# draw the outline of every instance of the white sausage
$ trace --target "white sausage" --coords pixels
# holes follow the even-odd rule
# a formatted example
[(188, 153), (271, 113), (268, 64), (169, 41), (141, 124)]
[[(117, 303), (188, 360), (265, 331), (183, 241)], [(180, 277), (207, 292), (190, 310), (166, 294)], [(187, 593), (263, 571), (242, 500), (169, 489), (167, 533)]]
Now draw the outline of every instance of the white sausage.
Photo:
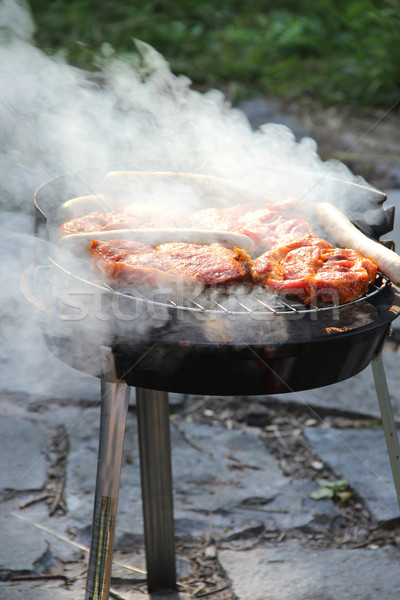
[(196, 244), (207, 244), (218, 243), (232, 250), (235, 246), (246, 249), (249, 253), (254, 250), (255, 245), (252, 239), (245, 235), (238, 233), (221, 231), (171, 228), (159, 229), (129, 229), (85, 232), (65, 235), (59, 239), (59, 244), (79, 253), (88, 249), (92, 239), (104, 240), (121, 239), (125, 239), (137, 241), (154, 246), (169, 242), (184, 242)]
[(103, 211), (112, 210), (107, 206), (107, 202), (103, 194), (87, 195), (73, 198), (67, 201), (60, 206), (58, 212), (58, 217), (60, 222), (64, 222), (77, 217), (83, 216), (91, 212), (96, 211), (105, 212)]
[(374, 261), (377, 265), (379, 270), (396, 284), (400, 284), (400, 256), (382, 245), (368, 237), (355, 227), (345, 215), (331, 203), (322, 202), (316, 206), (316, 213), (320, 223), (323, 227), (334, 243), (343, 248), (352, 248), (364, 256)]

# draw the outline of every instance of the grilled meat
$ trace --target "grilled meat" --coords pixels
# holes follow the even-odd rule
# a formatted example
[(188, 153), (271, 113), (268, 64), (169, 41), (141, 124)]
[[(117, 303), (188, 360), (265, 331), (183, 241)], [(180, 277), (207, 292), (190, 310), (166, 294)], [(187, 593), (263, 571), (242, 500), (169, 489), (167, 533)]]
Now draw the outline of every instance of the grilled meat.
[(74, 234), (82, 232), (90, 232), (103, 230), (107, 225), (108, 222), (107, 215), (108, 214), (97, 211), (95, 211), (81, 217), (75, 218), (62, 224), (60, 228), (60, 231), (67, 234)]
[(206, 286), (225, 285), (234, 282), (248, 280), (278, 293), (297, 297), (307, 304), (317, 299), (323, 302), (343, 303), (352, 301), (367, 293), (368, 285), (375, 279), (377, 271), (376, 265), (353, 250), (333, 248), (328, 242), (311, 234), (299, 240), (295, 240), (266, 252), (254, 260), (244, 251), (236, 248), (232, 251), (218, 244), (204, 245), (185, 243), (166, 243), (155, 248), (138, 242), (117, 239), (105, 242), (92, 240), (90, 251), (94, 258), (94, 266), (102, 275), (106, 275), (111, 284), (123, 287), (145, 284), (153, 287), (180, 281), (188, 284), (198, 282)]
[(299, 219), (288, 218), (295, 204), (294, 200), (287, 200), (260, 208), (255, 203), (240, 204), (232, 207), (203, 209), (196, 212), (190, 217), (162, 206), (134, 203), (119, 211), (102, 212), (96, 211), (80, 217), (74, 218), (66, 222), (59, 229), (64, 234), (73, 234), (86, 232), (107, 231), (126, 229), (133, 229), (192, 228), (197, 229), (232, 232), (245, 235), (255, 242), (259, 253), (269, 249), (278, 244), (294, 239), (298, 239), (311, 232), (310, 226), (306, 222)]
[(201, 245), (185, 243), (165, 243), (156, 248), (162, 254), (170, 258), (174, 266), (181, 274), (192, 277), (206, 285), (224, 284), (245, 279), (248, 274), (248, 269), (247, 264), (244, 258), (246, 254), (238, 250), (232, 251), (224, 247), (217, 244), (205, 245)]
[(283, 243), (298, 239), (312, 233), (312, 231), (308, 223), (299, 219), (286, 219), (269, 214), (268, 208), (243, 215), (245, 216), (240, 219), (236, 231), (250, 237), (257, 245), (258, 251), (263, 252)]
[(106, 241), (91, 240), (90, 251), (93, 257), (93, 263), (95, 270), (108, 279), (113, 286), (117, 281), (118, 287), (127, 287), (144, 284), (154, 286), (166, 283), (172, 283), (181, 278), (168, 256), (160, 254), (152, 247), (135, 241), (114, 239), (116, 240)]
[(192, 218), (192, 225), (206, 229), (213, 229), (223, 231), (231, 231), (243, 234), (251, 238), (257, 245), (259, 252), (263, 252), (278, 244), (294, 239), (298, 239), (312, 232), (308, 223), (302, 220), (290, 218), (297, 201), (292, 199), (283, 201), (260, 208), (253, 204), (242, 204), (222, 209), (210, 208), (197, 211)]
[(368, 259), (363, 257), (354, 250), (333, 248), (328, 242), (312, 235), (308, 235), (301, 239), (274, 248), (266, 252), (253, 261), (251, 269), (253, 280), (258, 283), (277, 292), (301, 298), (307, 304), (317, 298), (324, 302), (344, 303), (352, 301), (360, 297), (367, 292), (368, 286), (376, 277), (377, 269), (376, 265)]
[(324, 302), (347, 302), (359, 298), (367, 292), (368, 285), (375, 280), (377, 272), (377, 266), (370, 259), (362, 257), (359, 253), (351, 249), (347, 249), (333, 248), (330, 252), (325, 254), (324, 264), (318, 270), (315, 275), (318, 297)]
[(247, 255), (239, 250), (235, 252), (217, 244), (203, 245), (184, 243), (167, 243), (154, 248), (138, 242), (123, 240), (114, 240), (103, 242), (92, 240), (90, 251), (94, 257), (95, 268), (120, 287), (124, 287), (142, 283), (156, 285), (182, 280), (188, 283), (198, 281), (207, 286), (226, 284), (236, 281), (244, 280), (248, 274)]
[(202, 209), (194, 213), (191, 219), (193, 227), (197, 228), (224, 231), (236, 231), (238, 226), (238, 222), (243, 215), (257, 208), (256, 204), (240, 204), (232, 207), (220, 208), (210, 208)]
[(178, 213), (163, 206), (153, 205), (149, 205), (142, 203), (134, 203), (119, 211), (112, 211), (104, 213), (100, 212), (93, 212), (83, 216), (72, 219), (62, 224), (60, 228), (61, 232), (67, 234), (71, 234), (83, 232), (116, 230), (123, 229), (158, 228), (169, 227), (183, 227), (188, 224), (188, 219), (182, 214)]

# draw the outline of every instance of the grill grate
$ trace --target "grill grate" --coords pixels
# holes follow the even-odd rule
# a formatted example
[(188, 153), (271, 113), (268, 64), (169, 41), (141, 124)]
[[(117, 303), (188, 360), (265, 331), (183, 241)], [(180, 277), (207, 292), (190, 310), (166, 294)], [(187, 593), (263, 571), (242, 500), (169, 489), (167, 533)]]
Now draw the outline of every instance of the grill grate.
[(368, 291), (364, 296), (350, 302), (342, 304), (329, 304), (323, 303), (319, 305), (313, 303), (306, 305), (300, 301), (293, 300), (262, 288), (249, 287), (239, 284), (228, 289), (221, 290), (217, 288), (204, 290), (195, 297), (177, 293), (173, 300), (170, 293), (155, 291), (152, 297), (138, 289), (129, 292), (115, 289), (100, 281), (96, 282), (69, 270), (50, 258), (52, 266), (48, 267), (36, 267), (36, 276), (39, 269), (51, 270), (55, 267), (74, 279), (98, 289), (100, 291), (106, 291), (113, 295), (156, 308), (169, 309), (188, 312), (230, 316), (250, 316), (271, 317), (277, 315), (292, 315), (308, 313), (318, 313), (356, 304), (369, 299), (391, 285), (390, 280), (379, 271), (374, 283), (370, 284)]
[(231, 316), (239, 316), (248, 315), (261, 316), (290, 315), (306, 313), (330, 311), (334, 308), (352, 305), (371, 298), (387, 287), (391, 285), (390, 280), (379, 272), (374, 283), (370, 285), (367, 293), (359, 299), (343, 304), (312, 304), (306, 305), (302, 302), (282, 297), (262, 289), (244, 291), (241, 287), (222, 292), (214, 290), (203, 291), (197, 298), (185, 296), (178, 302), (168, 298), (161, 300), (151, 299), (137, 291), (130, 293), (118, 291), (119, 295), (129, 298), (133, 298), (137, 301), (169, 308), (197, 313), (210, 313)]

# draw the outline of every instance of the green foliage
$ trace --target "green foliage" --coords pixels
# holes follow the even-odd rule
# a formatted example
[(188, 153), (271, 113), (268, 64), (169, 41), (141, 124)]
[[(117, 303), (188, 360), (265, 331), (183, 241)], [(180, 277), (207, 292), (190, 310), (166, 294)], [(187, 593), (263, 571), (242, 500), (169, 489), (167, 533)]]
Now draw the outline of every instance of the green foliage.
[(310, 497), (315, 500), (318, 500), (326, 498), (338, 498), (341, 502), (345, 502), (351, 498), (352, 494), (350, 490), (348, 490), (349, 484), (347, 480), (340, 480), (332, 481), (325, 479), (321, 478), (317, 478), (316, 481), (320, 488), (310, 494)]
[(234, 0), (221, 0), (217, 3), (197, 0), (155, 0), (145, 3), (134, 3), (126, 0), (98, 2), (91, 0), (48, 1), (32, 0), (31, 6), (37, 25), (36, 44), (49, 51), (64, 50), (69, 62), (84, 68), (93, 68), (104, 43), (111, 45), (117, 54), (134, 53), (134, 39), (139, 39), (155, 47), (170, 64), (173, 72), (187, 75), (196, 86), (223, 88), (233, 83), (241, 96), (255, 93), (313, 97), (326, 104), (336, 104), (389, 106), (400, 97), (400, 0), (321, 0), (317, 3), (310, 0), (265, 0), (241, 2)]

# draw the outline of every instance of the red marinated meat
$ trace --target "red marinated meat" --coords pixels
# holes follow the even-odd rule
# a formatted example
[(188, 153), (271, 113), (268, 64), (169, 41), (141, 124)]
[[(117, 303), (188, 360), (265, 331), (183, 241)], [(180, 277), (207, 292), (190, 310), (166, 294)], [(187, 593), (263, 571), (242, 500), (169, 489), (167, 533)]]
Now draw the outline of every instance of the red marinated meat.
[(198, 211), (192, 216), (192, 226), (205, 229), (236, 232), (246, 235), (256, 242), (259, 253), (278, 245), (294, 239), (298, 239), (312, 233), (309, 224), (302, 220), (291, 217), (297, 201), (290, 199), (260, 208), (252, 204), (242, 204), (226, 208), (209, 208)]
[(87, 232), (126, 229), (153, 228), (184, 227), (189, 223), (188, 218), (184, 215), (160, 205), (150, 205), (142, 203), (134, 203), (122, 210), (116, 211), (111, 211), (106, 213), (94, 212), (84, 216), (72, 219), (61, 226), (61, 231), (66, 234), (71, 234), (83, 232)]
[(155, 286), (165, 283), (171, 283), (178, 280), (189, 282), (199, 281), (205, 285), (212, 285), (225, 284), (235, 281), (243, 280), (249, 272), (246, 263), (247, 255), (239, 251), (235, 252), (217, 244), (207, 245), (198, 245), (186, 243), (167, 243), (155, 248), (137, 242), (125, 240), (113, 240), (105, 242), (92, 240), (90, 250), (94, 258), (95, 268), (120, 288), (143, 283)]
[[(324, 263), (315, 275), (315, 279), (318, 292), (318, 297), (325, 302), (345, 302), (360, 297), (366, 293), (369, 284), (374, 281), (377, 273), (377, 266), (370, 260), (363, 257), (358, 253), (351, 249), (342, 249), (336, 248), (325, 255)], [(339, 296), (338, 300), (335, 299)]]
[(363, 257), (353, 250), (333, 248), (328, 242), (312, 235), (275, 248), (266, 252), (252, 262), (252, 272), (253, 280), (265, 287), (284, 294), (301, 298), (306, 304), (317, 298), (324, 302), (344, 303), (352, 301), (367, 293), (368, 285), (376, 278), (377, 266), (371, 261)]
[(185, 243), (167, 243), (156, 247), (160, 253), (169, 257), (177, 271), (183, 275), (191, 277), (207, 285), (225, 284), (234, 281), (242, 280), (247, 276), (248, 272), (244, 255), (239, 251), (235, 252), (217, 244), (205, 245), (201, 245)]
[(220, 208), (208, 208), (199, 210), (193, 214), (191, 220), (193, 228), (222, 231), (235, 231), (238, 225), (239, 219), (247, 212), (256, 208), (254, 204), (240, 204), (232, 207)]
[(262, 252), (289, 241), (299, 239), (312, 233), (310, 226), (306, 222), (299, 219), (292, 219), (288, 220), (281, 218), (267, 222), (266, 215), (261, 214), (261, 210), (256, 213), (250, 213), (240, 220), (240, 225), (237, 229), (237, 232), (248, 236), (256, 242), (258, 250)]
[(95, 268), (101, 275), (105, 275), (111, 285), (117, 283), (119, 287), (126, 287), (144, 284), (155, 286), (165, 283), (172, 283), (181, 278), (176, 271), (172, 263), (167, 256), (159, 253), (153, 248), (139, 242), (115, 239), (110, 241), (104, 241), (91, 240), (90, 251), (93, 257), (93, 263)]
[(115, 240), (101, 242), (103, 241), (92, 240), (90, 248), (90, 252), (94, 254), (96, 253), (100, 255), (104, 261), (117, 262), (122, 260), (126, 260), (128, 256), (132, 257), (136, 255), (153, 254), (156, 252), (154, 248), (146, 244), (136, 241), (121, 239), (115, 239)]
[(62, 224), (60, 228), (61, 231), (66, 234), (71, 234), (83, 232), (90, 232), (102, 230), (107, 224), (107, 215), (104, 213), (95, 211), (97, 212), (92, 212), (82, 217), (72, 219), (69, 221)]

